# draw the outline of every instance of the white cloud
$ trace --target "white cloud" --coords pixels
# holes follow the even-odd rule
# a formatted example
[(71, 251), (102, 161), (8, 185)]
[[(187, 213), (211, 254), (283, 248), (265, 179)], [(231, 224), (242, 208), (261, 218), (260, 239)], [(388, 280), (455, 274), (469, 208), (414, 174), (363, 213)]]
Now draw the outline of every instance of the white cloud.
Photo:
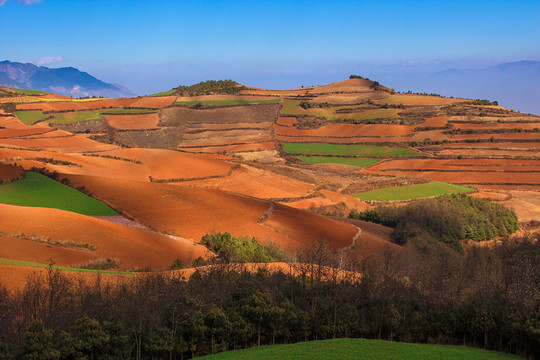
[[(40, 0), (15, 0), (20, 3), (21, 3), (25, 6), (33, 5), (34, 4), (39, 3), (42, 1)], [(0, 0), (0, 6), (2, 6), (6, 4), (8, 0)]]
[(62, 56), (58, 56), (56, 57), (46, 57), (34, 60), (32, 62), (37, 65), (50, 65), (50, 64), (66, 62), (68, 60), (64, 57)]

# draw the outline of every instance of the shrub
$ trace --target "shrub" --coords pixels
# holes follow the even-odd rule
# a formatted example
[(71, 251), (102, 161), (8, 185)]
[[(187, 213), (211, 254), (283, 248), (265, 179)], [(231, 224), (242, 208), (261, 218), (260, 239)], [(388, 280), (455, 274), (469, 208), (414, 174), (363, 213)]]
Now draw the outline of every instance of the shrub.
[(283, 259), (283, 255), (277, 246), (272, 244), (268, 245), (261, 245), (255, 238), (249, 239), (249, 237), (235, 237), (227, 232), (224, 233), (216, 233), (204, 235), (200, 243), (216, 254), (218, 259), (225, 262), (245, 263), (252, 262), (275, 262)]

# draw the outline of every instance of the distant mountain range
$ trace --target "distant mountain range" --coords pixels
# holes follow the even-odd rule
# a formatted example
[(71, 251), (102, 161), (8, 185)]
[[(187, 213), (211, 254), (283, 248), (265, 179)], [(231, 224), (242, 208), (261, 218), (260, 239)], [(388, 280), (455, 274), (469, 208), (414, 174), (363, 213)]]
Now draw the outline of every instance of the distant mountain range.
[(117, 84), (112, 84), (106, 83), (94, 77), (87, 73), (72, 67), (57, 68), (53, 69), (28, 63), (11, 62), (6, 60), (0, 62), (0, 85), (13, 88), (41, 90), (73, 97), (100, 96), (111, 98), (128, 97), (135, 96), (130, 90)]

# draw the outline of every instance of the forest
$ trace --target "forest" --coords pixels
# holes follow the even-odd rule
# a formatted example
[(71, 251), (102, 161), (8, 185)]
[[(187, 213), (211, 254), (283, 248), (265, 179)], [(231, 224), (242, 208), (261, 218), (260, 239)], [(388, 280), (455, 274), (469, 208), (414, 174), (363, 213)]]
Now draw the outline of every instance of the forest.
[(121, 281), (109, 282), (104, 274), (88, 282), (50, 268), (44, 277), (37, 275), (29, 277), (23, 290), (13, 293), (0, 289), (0, 359), (186, 359), (217, 352), (266, 344), (290, 343), (333, 338), (370, 338), (396, 341), (464, 345), (515, 353), (532, 359), (540, 357), (540, 311), (539, 282), (540, 234), (505, 239), (492, 246), (472, 246), (461, 253), (439, 243), (417, 246), (412, 239), (400, 250), (386, 249), (374, 255), (331, 251), (324, 242), (298, 253), (296, 261), (288, 265), (291, 271), (276, 271), (272, 266), (256, 271), (222, 260), (211, 266), (200, 267), (189, 279), (167, 273), (141, 274)]

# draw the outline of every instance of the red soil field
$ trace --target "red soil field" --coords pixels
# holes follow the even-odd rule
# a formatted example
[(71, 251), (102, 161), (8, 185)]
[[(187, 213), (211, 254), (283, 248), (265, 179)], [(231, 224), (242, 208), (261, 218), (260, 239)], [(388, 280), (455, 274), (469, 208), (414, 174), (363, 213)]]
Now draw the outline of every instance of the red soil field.
[(217, 130), (240, 129), (271, 129), (273, 123), (269, 122), (262, 122), (258, 123), (220, 123), (216, 124), (210, 123), (190, 123), (186, 131), (193, 130)]
[(446, 115), (439, 115), (441, 116), (437, 116), (426, 119), (422, 124), (417, 126), (418, 127), (445, 127), (450, 117)]
[(156, 113), (152, 113), (148, 114), (122, 115), (105, 115), (105, 118), (109, 124), (111, 126), (118, 129), (132, 130), (149, 129), (153, 129), (157, 127), (159, 120), (159, 115)]
[(392, 242), (392, 235), (394, 229), (377, 224), (358, 220), (349, 220), (346, 221), (361, 229), (361, 233), (355, 243), (355, 247), (361, 254), (372, 253), (387, 247), (394, 249), (401, 249), (400, 246)]
[(176, 101), (181, 102), (186, 101), (190, 102), (191, 101), (201, 101), (224, 100), (243, 100), (252, 101), (267, 100), (271, 100), (275, 98), (280, 98), (278, 97), (260, 96), (242, 95), (203, 95), (199, 96), (194, 96), (190, 97), (186, 96), (181, 96), (177, 97)]
[(8, 130), (15, 129), (26, 129), (30, 127), (26, 125), (19, 121), (17, 117), (13, 116), (9, 116), (7, 117), (0, 117), (0, 127), (4, 127)]
[(495, 138), (496, 139), (509, 139), (507, 140), (516, 139), (540, 139), (540, 134), (534, 133), (504, 133), (500, 134), (463, 134), (449, 135), (449, 138), (454, 140), (485, 139)]
[(225, 176), (235, 164), (223, 160), (227, 159), (222, 156), (198, 155), (188, 154), (172, 150), (150, 149), (120, 149), (122, 150), (109, 151), (100, 154), (105, 155), (116, 156), (141, 161), (143, 165), (132, 164), (136, 166), (141, 166), (145, 168), (147, 173), (156, 179), (186, 179), (213, 176)]
[(51, 138), (66, 137), (73, 136), (75, 135), (71, 133), (63, 130), (57, 129), (52, 129), (48, 128), (49, 131), (40, 133), (41, 134), (25, 136), (25, 139), (47, 138)]
[(308, 89), (300, 89), (280, 90), (276, 90), (256, 88), (249, 87), (247, 90), (242, 90), (238, 93), (241, 95), (266, 95), (269, 100), (274, 96), (290, 96), (305, 95)]
[(455, 99), (447, 98), (432, 96), (419, 95), (411, 94), (393, 94), (383, 100), (377, 101), (375, 102), (382, 104), (392, 104), (397, 105), (401, 104), (410, 106), (429, 105), (445, 105), (467, 101), (470, 101), (466, 99)]
[(267, 138), (269, 135), (269, 131), (254, 129), (255, 130), (247, 129), (223, 129), (225, 130), (208, 131), (204, 131), (193, 133), (184, 133), (182, 137), (184, 141), (193, 140), (205, 140), (216, 141), (215, 139), (229, 138), (232, 143), (236, 138), (257, 137), (263, 137)]
[(113, 99), (89, 101), (66, 101), (52, 102), (30, 103), (17, 104), (17, 109), (24, 110), (31, 110), (54, 111), (77, 110), (86, 110), (106, 108), (117, 107), (130, 107), (138, 99), (132, 98), (124, 98), (120, 99)]
[(297, 119), (294, 117), (278, 117), (277, 121), (276, 119), (276, 124), (283, 126), (293, 126), (296, 122), (297, 124)]
[(203, 139), (185, 140), (181, 143), (180, 147), (192, 147), (197, 145), (206, 146), (225, 146), (231, 144), (241, 144), (258, 143), (274, 141), (270, 137), (266, 136), (262, 135), (262, 136), (258, 135), (238, 137), (234, 138), (225, 138)]
[(356, 104), (361, 103), (368, 100), (373, 100), (384, 99), (390, 96), (386, 93), (375, 93), (366, 91), (362, 93), (350, 93), (338, 94), (320, 95), (315, 98), (311, 102), (315, 104), (323, 103), (327, 102), (331, 104), (341, 105), (352, 104)]
[(475, 143), (450, 143), (444, 146), (448, 148), (478, 148), (482, 149), (487, 148), (493, 148), (501, 150), (506, 149), (517, 149), (515, 150), (524, 149), (540, 149), (540, 141), (538, 142), (499, 142), (493, 143), (489, 142)]
[(493, 183), (512, 184), (531, 184), (531, 185), (540, 183), (540, 173), (536, 172), (523, 173), (509, 172), (484, 172), (480, 171), (476, 172), (446, 172), (440, 171), (436, 172), (430, 171), (413, 172), (401, 171), (389, 171), (384, 174), (391, 174), (401, 176), (411, 176), (425, 178), (432, 180), (457, 184), (489, 184)]
[(4, 181), (11, 181), (23, 175), (24, 171), (20, 167), (11, 165), (0, 164), (0, 184)]
[(414, 126), (397, 125), (377, 124), (361, 124), (357, 125), (349, 124), (330, 124), (317, 129), (300, 129), (293, 127), (273, 126), (277, 135), (309, 136), (348, 137), (375, 136), (387, 137), (408, 135), (413, 134)]
[(144, 97), (136, 99), (129, 107), (144, 108), (151, 108), (156, 109), (165, 107), (170, 106), (175, 102), (177, 96), (165, 96), (161, 97)]
[(346, 144), (352, 144), (375, 143), (407, 143), (413, 140), (409, 137), (354, 137), (350, 138), (338, 137), (331, 138), (327, 137), (313, 137), (303, 136), (299, 137), (295, 136), (285, 136), (277, 134), (276, 133), (275, 137), (278, 141), (285, 142), (292, 142), (296, 143), (301, 142), (327, 143)]
[(40, 98), (49, 99), (73, 99), (73, 98), (68, 96), (57, 94), (48, 94), (44, 95), (38, 97)]
[[(474, 148), (465, 149), (461, 148), (462, 149), (443, 149), (437, 152), (438, 155), (455, 156), (463, 155), (466, 156), (471, 156), (492, 158), (501, 157), (529, 157), (540, 158), (537, 152), (533, 151), (528, 151), (525, 149), (520, 151), (516, 150), (505, 150), (491, 149), (487, 150), (479, 148), (474, 149)], [(497, 145), (496, 143), (493, 145)]]
[(373, 85), (373, 82), (368, 80), (362, 79), (351, 79), (337, 82), (327, 85), (314, 87), (307, 92), (310, 94), (317, 94), (339, 92), (372, 92), (371, 86)]
[(102, 151), (117, 148), (115, 145), (103, 144), (89, 139), (83, 136), (75, 135), (76, 136), (61, 138), (54, 138), (50, 139), (46, 138), (28, 139), (24, 138), (16, 139), (1, 139), (0, 142), (3, 144), (24, 147), (51, 149), (68, 152)]
[(357, 228), (353, 226), (335, 221), (323, 216), (292, 208), (278, 203), (269, 219), (263, 223), (265, 226), (287, 236), (290, 241), (285, 244), (277, 243), (285, 248), (300, 248), (303, 246), (309, 246), (317, 242), (322, 241), (328, 242), (329, 246), (334, 249), (341, 249), (352, 245), (353, 239), (358, 232)]
[(32, 127), (18, 128), (6, 128), (4, 129), (0, 129), (0, 142), (3, 142), (4, 139), (9, 139), (28, 136), (33, 136), (41, 134), (45, 134), (49, 133), (53, 131), (53, 129), (49, 128)]
[(195, 153), (216, 153), (214, 154), (225, 152), (229, 153), (240, 152), (245, 152), (267, 150), (272, 150), (276, 148), (274, 141), (267, 141), (267, 142), (244, 144), (232, 145), (218, 146), (196, 147), (191, 147), (193, 148), (185, 147), (179, 148), (183, 151)]
[(480, 171), (536, 171), (540, 172), (540, 161), (536, 160), (518, 160), (496, 159), (451, 159), (447, 160), (429, 159), (404, 159), (402, 160), (393, 160), (380, 162), (374, 165), (369, 167), (369, 170), (380, 171), (391, 169), (401, 169), (405, 170), (409, 169), (428, 170), (432, 169), (436, 170), (459, 171), (469, 171), (473, 170)]
[(473, 124), (467, 124), (457, 123), (453, 124), (454, 128), (466, 130), (472, 129), (475, 130), (479, 129), (483, 130), (498, 129), (518, 129), (520, 128), (526, 130), (532, 130), (536, 128), (540, 128), (540, 122), (535, 123), (495, 123)]
[(186, 242), (172, 239), (168, 236), (144, 229), (130, 227), (62, 210), (26, 207), (0, 204), (0, 209), (3, 215), (0, 220), (0, 226), (3, 232), (12, 235), (21, 233), (48, 238), (55, 241), (69, 241), (82, 244), (89, 244), (95, 246), (96, 250), (92, 251), (88, 249), (72, 247), (68, 248), (34, 242), (30, 240), (15, 239), (10, 245), (3, 248), (1, 257), (13, 259), (47, 263), (47, 258), (52, 257), (56, 264), (69, 266), (81, 262), (103, 258), (115, 258), (119, 260), (121, 269), (137, 267), (163, 269), (170, 268), (174, 260), (178, 258), (187, 263), (199, 256), (206, 256), (207, 251), (204, 247)]
[(316, 186), (275, 174), (271, 172), (248, 166), (243, 165), (238, 169), (233, 171), (231, 175), (223, 178), (218, 178), (182, 183), (179, 185), (209, 188), (215, 188), (235, 193), (266, 199), (280, 198), (301, 197), (308, 195)]
[[(67, 177), (77, 186), (83, 185), (102, 200), (116, 208), (120, 208), (126, 213), (144, 223), (163, 231), (167, 231), (183, 237), (198, 240), (206, 233), (227, 231), (236, 236), (251, 235), (264, 242), (270, 240), (290, 250), (298, 249), (300, 244), (309, 244), (318, 240), (319, 236), (313, 234), (324, 233), (332, 247), (338, 247), (347, 241), (349, 231), (347, 226), (335, 225), (332, 220), (323, 220), (311, 213), (288, 208), (281, 208), (281, 213), (291, 212), (296, 222), (292, 223), (288, 220), (271, 217), (274, 225), (279, 227), (278, 231), (267, 226), (266, 222), (261, 224), (257, 222), (269, 209), (270, 203), (267, 201), (230, 193), (214, 189), (205, 189), (157, 183), (149, 183), (71, 175)], [(331, 227), (333, 232), (328, 233)]]

